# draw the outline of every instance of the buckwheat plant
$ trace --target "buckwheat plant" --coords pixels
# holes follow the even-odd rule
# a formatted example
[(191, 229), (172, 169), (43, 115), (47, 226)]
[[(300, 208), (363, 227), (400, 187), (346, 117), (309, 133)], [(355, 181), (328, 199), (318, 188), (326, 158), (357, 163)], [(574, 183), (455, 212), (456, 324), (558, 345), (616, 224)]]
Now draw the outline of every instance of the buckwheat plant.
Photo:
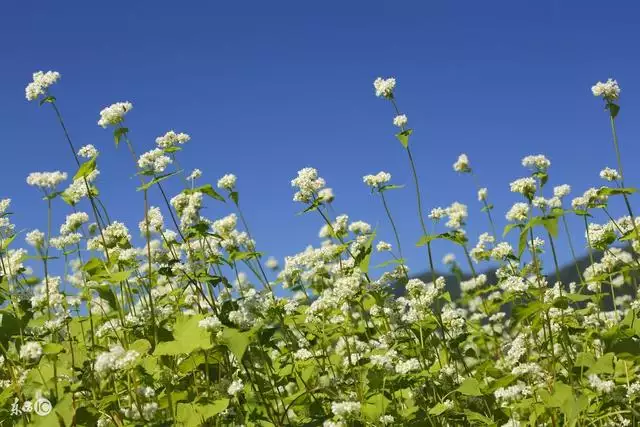
[[(16, 230), (10, 198), (0, 198), (0, 425), (113, 426), (587, 426), (631, 426), (640, 424), (640, 296), (638, 292), (640, 237), (631, 202), (636, 190), (625, 182), (616, 124), (620, 109), (620, 86), (612, 79), (591, 88), (608, 110), (617, 168), (603, 167), (600, 184), (569, 200), (571, 186), (561, 183), (550, 189), (552, 162), (541, 153), (522, 158), (522, 175), (497, 190), (513, 198), (498, 217), (468, 155), (460, 154), (451, 173), (472, 176), (478, 197), (468, 204), (453, 195), (447, 206), (425, 206), (420, 189), (434, 184), (420, 180), (407, 116), (398, 109), (395, 78), (378, 78), (373, 82), (376, 96), (391, 103), (395, 116), (389, 120), (409, 161), (421, 232), (420, 236), (401, 236), (392, 213), (392, 190), (405, 191), (384, 171), (362, 177), (364, 183), (381, 204), (394, 241), (380, 241), (373, 226), (336, 210), (345, 208), (317, 169), (305, 166), (291, 179), (292, 197), (302, 214), (316, 217), (320, 240), (281, 260), (263, 253), (248, 224), (257, 213), (243, 211), (240, 194), (243, 181), (225, 170), (183, 172), (180, 155), (193, 144), (188, 133), (162, 130), (153, 142), (133, 141), (136, 116), (131, 102), (117, 102), (99, 112), (98, 125), (107, 129), (117, 148), (126, 145), (128, 174), (135, 173), (141, 201), (137, 223), (127, 224), (110, 215), (99, 190), (102, 145), (75, 145), (53, 92), (62, 76), (52, 71), (34, 73), (25, 98), (53, 110), (77, 167), (72, 171), (32, 172), (25, 180), (44, 199), (41, 229)], [(427, 261), (412, 267), (426, 275), (411, 274), (405, 258), (409, 246), (426, 246)], [(559, 263), (564, 238), (575, 264), (576, 280), (568, 280)], [(433, 247), (446, 253), (455, 248), (465, 256), (461, 263), (449, 253), (442, 260), (449, 274), (439, 274), (433, 263)], [(467, 228), (477, 209), (487, 215), (489, 230), (472, 237)], [(179, 181), (179, 192), (170, 195), (164, 187), (168, 179)], [(578, 262), (576, 247), (588, 252), (588, 263)], [(53, 210), (65, 214), (62, 224), (54, 224)], [(220, 217), (208, 217), (212, 206), (224, 212)], [(570, 220), (585, 228), (572, 235)], [(203, 180), (208, 176), (219, 176), (215, 186)], [(372, 265), (373, 256), (385, 259), (380, 265)], [(502, 217), (506, 224), (501, 234), (497, 228)], [(162, 201), (152, 207), (151, 195)]]

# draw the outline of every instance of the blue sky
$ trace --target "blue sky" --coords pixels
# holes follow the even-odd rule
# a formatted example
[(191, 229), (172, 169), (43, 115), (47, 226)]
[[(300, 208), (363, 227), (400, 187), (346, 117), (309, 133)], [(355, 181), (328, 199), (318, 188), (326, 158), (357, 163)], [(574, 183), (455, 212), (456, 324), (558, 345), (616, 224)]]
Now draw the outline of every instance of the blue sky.
[[(260, 249), (281, 259), (317, 241), (320, 218), (314, 215), (296, 216), (300, 208), (292, 202), (289, 182), (301, 167), (315, 166), (336, 193), (335, 211), (377, 225), (382, 239), (393, 240), (381, 206), (362, 183), (363, 174), (390, 171), (396, 184), (409, 184), (389, 197), (413, 272), (425, 269), (423, 251), (412, 246), (420, 234), (406, 155), (394, 138), (392, 106), (373, 95), (372, 81), (379, 76), (396, 76), (398, 105), (408, 116), (414, 135), (411, 141), (427, 208), (447, 205), (456, 200), (470, 205), (469, 234), (473, 242), (487, 226), (468, 176), (457, 176), (450, 167), (460, 152), (467, 153), (483, 185), (488, 187), (501, 229), (505, 211), (519, 198), (509, 193), (508, 182), (526, 174), (519, 161), (526, 154), (544, 153), (552, 160), (551, 185), (571, 183), (575, 195), (600, 182), (598, 172), (605, 166), (616, 167), (607, 116), (589, 90), (595, 81), (616, 77), (623, 88), (619, 130), (629, 186), (640, 178), (635, 162), (640, 154), (635, 138), (640, 129), (640, 59), (636, 54), (640, 5), (631, 1), (612, 4), (588, 1), (401, 2), (121, 2), (5, 2), (0, 20), (0, 49), (4, 60), (0, 72), (0, 110), (3, 132), (0, 198), (11, 197), (19, 228), (44, 227), (46, 214), (38, 193), (24, 183), (28, 172), (61, 169), (73, 174), (74, 164), (52, 111), (24, 100), (24, 88), (34, 70), (59, 70), (63, 79), (53, 88), (76, 145), (92, 143), (101, 150), (99, 187), (112, 217), (127, 222), (133, 230), (144, 211), (128, 152), (114, 147), (111, 132), (96, 126), (99, 110), (113, 102), (130, 100), (135, 108), (126, 118), (137, 151), (150, 150), (156, 137), (171, 129), (189, 133), (193, 138), (180, 157), (184, 168), (204, 170), (203, 183), (213, 183), (226, 172), (238, 174), (241, 200)], [(206, 214), (215, 217), (228, 213), (232, 207), (211, 201)], [(453, 249), (448, 242), (435, 243), (436, 258)], [(564, 240), (558, 244), (562, 261), (571, 259)], [(61, 203), (55, 207), (58, 217), (69, 212)]]

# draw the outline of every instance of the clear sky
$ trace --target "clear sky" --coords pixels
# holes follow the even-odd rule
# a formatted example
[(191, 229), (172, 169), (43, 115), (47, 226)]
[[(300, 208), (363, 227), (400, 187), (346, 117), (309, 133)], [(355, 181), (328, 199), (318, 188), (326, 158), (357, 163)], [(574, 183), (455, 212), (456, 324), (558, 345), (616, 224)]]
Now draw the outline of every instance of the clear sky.
[[(607, 116), (590, 91), (591, 84), (614, 76), (622, 86), (619, 132), (629, 185), (638, 183), (640, 91), (640, 58), (637, 53), (640, 36), (640, 3), (629, 1), (611, 2), (538, 0), (534, 1), (298, 2), (59, 1), (4, 1), (0, 18), (0, 111), (3, 135), (0, 169), (0, 198), (11, 197), (18, 228), (45, 227), (46, 213), (38, 192), (24, 183), (28, 172), (61, 169), (74, 174), (74, 164), (51, 109), (24, 100), (24, 88), (34, 70), (58, 70), (63, 79), (53, 88), (76, 145), (92, 143), (101, 150), (99, 188), (113, 218), (126, 221), (133, 230), (144, 211), (129, 153), (114, 147), (111, 132), (96, 126), (99, 110), (113, 102), (129, 100), (135, 105), (126, 122), (139, 153), (151, 149), (155, 138), (171, 129), (191, 134), (192, 140), (180, 156), (183, 167), (203, 169), (203, 183), (214, 183), (224, 172), (238, 174), (241, 200), (261, 251), (279, 258), (300, 251), (309, 243), (318, 244), (317, 233), (322, 221), (315, 215), (297, 216), (289, 182), (301, 167), (315, 166), (336, 193), (335, 211), (378, 225), (382, 239), (393, 241), (380, 203), (361, 182), (363, 174), (391, 171), (394, 183), (409, 185), (388, 195), (413, 272), (425, 268), (423, 252), (413, 246), (420, 234), (406, 155), (394, 136), (392, 106), (374, 96), (372, 81), (379, 76), (396, 76), (398, 102), (414, 131), (412, 142), (427, 209), (458, 200), (470, 206), (469, 233), (472, 243), (487, 226), (470, 177), (455, 175), (450, 166), (462, 151), (468, 154), (483, 186), (488, 187), (502, 229), (505, 211), (519, 198), (509, 193), (508, 182), (526, 174), (519, 161), (526, 154), (545, 153), (552, 161), (550, 185), (570, 183), (576, 196), (590, 186), (602, 185), (597, 173), (605, 166), (616, 167)], [(210, 201), (207, 215), (215, 217), (228, 213), (232, 207)], [(448, 242), (435, 243), (437, 259), (453, 248)], [(559, 244), (560, 260), (570, 260), (565, 242)], [(56, 205), (58, 216), (68, 212), (66, 206)]]

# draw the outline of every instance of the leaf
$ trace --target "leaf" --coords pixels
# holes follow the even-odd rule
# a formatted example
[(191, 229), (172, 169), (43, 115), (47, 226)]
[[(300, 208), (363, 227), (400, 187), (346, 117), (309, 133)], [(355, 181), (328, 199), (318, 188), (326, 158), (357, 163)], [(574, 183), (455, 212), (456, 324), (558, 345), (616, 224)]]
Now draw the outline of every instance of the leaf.
[(620, 108), (617, 104), (610, 102), (609, 102), (605, 108), (607, 108), (610, 112), (611, 117), (614, 119), (616, 118), (620, 110)]
[(386, 409), (389, 405), (390, 402), (388, 398), (384, 396), (381, 392), (368, 398), (363, 407), (362, 412), (366, 417), (373, 421), (377, 422), (382, 415), (384, 415)]
[(391, 259), (374, 266), (374, 268), (383, 268), (389, 265), (400, 264), (402, 264), (406, 261), (403, 259)]
[(429, 410), (429, 414), (432, 415), (440, 415), (449, 409), (444, 403), (438, 403), (433, 407)]
[(153, 186), (154, 185), (170, 177), (180, 173), (183, 171), (181, 170), (177, 171), (174, 171), (174, 172), (155, 177), (155, 178), (148, 182), (137, 188), (137, 191), (143, 191), (147, 190)]
[(39, 104), (41, 106), (46, 103), (54, 103), (56, 100), (56, 98), (52, 96), (47, 96), (42, 99)]
[(89, 160), (85, 162), (80, 166), (73, 179), (75, 181), (81, 178), (87, 177), (90, 174), (96, 169), (96, 157), (94, 157)]
[(240, 362), (246, 350), (250, 343), (249, 332), (242, 332), (236, 329), (232, 328), (225, 328), (222, 333), (222, 337), (226, 345), (229, 349), (236, 357)]
[(484, 425), (495, 426), (496, 424), (494, 421), (487, 417), (477, 412), (472, 411), (467, 409), (466, 408), (464, 412), (466, 416), (468, 421), (473, 422), (478, 422), (484, 424)]
[(372, 251), (373, 242), (376, 235), (374, 231), (369, 237), (365, 243), (363, 250), (359, 253), (357, 257), (359, 261), (359, 268), (363, 274), (368, 273)]
[(189, 354), (198, 349), (207, 349), (212, 347), (210, 333), (199, 327), (199, 323), (204, 317), (200, 315), (188, 316), (179, 316), (173, 328), (173, 333), (174, 341), (160, 342), (156, 347), (153, 355), (168, 355)]
[(130, 277), (133, 272), (132, 270), (128, 270), (126, 271), (121, 271), (113, 273), (104, 280), (106, 280), (112, 283), (119, 283), (125, 281)]
[(525, 227), (524, 229), (522, 229), (519, 236), (518, 251), (518, 257), (519, 259), (522, 255), (526, 247), (527, 239), (527, 232)]
[(548, 217), (543, 220), (543, 224), (548, 233), (553, 237), (557, 237), (558, 235), (558, 218), (556, 217)]
[(480, 383), (474, 378), (466, 378), (463, 382), (456, 390), (461, 393), (468, 396), (479, 396), (484, 395), (480, 389)]
[(520, 224), (511, 223), (506, 225), (503, 232), (503, 237), (504, 237), (511, 231), (515, 228), (518, 227), (520, 227)]
[(635, 193), (639, 191), (637, 190), (639, 189), (630, 187), (631, 188), (615, 188), (603, 187), (598, 190), (598, 195), (604, 196), (619, 195), (621, 194), (630, 195)]
[(412, 129), (407, 129), (395, 135), (396, 137), (401, 143), (405, 149), (408, 148), (409, 138), (413, 131)]
[(122, 137), (126, 135), (128, 133), (129, 129), (124, 127), (119, 127), (114, 130), (114, 141), (117, 148), (119, 144)]
[(43, 353), (50, 356), (54, 356), (60, 353), (64, 350), (64, 348), (61, 344), (57, 343), (46, 343), (43, 347)]
[(136, 350), (139, 354), (143, 355), (149, 353), (147, 352), (151, 349), (151, 345), (149, 341), (145, 339), (139, 339), (129, 345), (129, 349), (134, 350)]
[(210, 404), (200, 405), (202, 404), (192, 404), (178, 403), (177, 408), (176, 420), (184, 427), (197, 427), (203, 425), (210, 418), (211, 418), (225, 410), (228, 406), (229, 402), (229, 398), (223, 398), (217, 400)]
[(598, 359), (591, 367), (587, 373), (588, 375), (595, 374), (614, 374), (614, 353), (607, 353)]
[(225, 200), (223, 196), (222, 196), (214, 190), (211, 184), (207, 184), (200, 187), (196, 188), (189, 192), (200, 192), (213, 198), (220, 201), (225, 202)]
[(229, 195), (232, 200), (236, 205), (236, 207), (239, 203), (239, 193), (236, 191), (234, 191), (229, 194)]
[(382, 192), (390, 190), (399, 189), (404, 188), (404, 185), (395, 185), (389, 184), (391, 185), (384, 185), (380, 187), (379, 188), (379, 192)]

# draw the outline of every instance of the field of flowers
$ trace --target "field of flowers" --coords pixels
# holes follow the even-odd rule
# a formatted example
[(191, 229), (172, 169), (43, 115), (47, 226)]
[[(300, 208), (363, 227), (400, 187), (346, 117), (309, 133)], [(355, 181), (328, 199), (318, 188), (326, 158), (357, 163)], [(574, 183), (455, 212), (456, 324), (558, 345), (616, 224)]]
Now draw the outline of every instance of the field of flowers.
[[(601, 170), (602, 185), (570, 200), (570, 185), (544, 189), (551, 162), (542, 154), (523, 158), (523, 177), (510, 183), (510, 190), (522, 198), (505, 213), (509, 224), (503, 231), (494, 226), (495, 213), (486, 188), (478, 187), (477, 211), (486, 216), (487, 232), (472, 240), (464, 231), (469, 207), (457, 201), (445, 208), (428, 208), (421, 196), (420, 166), (412, 155), (411, 129), (399, 106), (395, 78), (374, 81), (375, 95), (388, 107), (397, 130), (397, 156), (406, 156), (414, 181), (401, 190), (386, 172), (363, 176), (363, 191), (373, 191), (387, 215), (382, 224), (394, 232), (394, 242), (379, 241), (371, 225), (335, 213), (334, 195), (316, 169), (307, 166), (292, 179), (293, 197), (304, 214), (317, 216), (321, 241), (279, 263), (261, 252), (242, 211), (236, 176), (227, 174), (214, 185), (202, 183), (199, 169), (184, 173), (177, 164), (190, 135), (170, 131), (156, 139), (155, 148), (138, 156), (126, 116), (134, 108), (130, 102), (119, 102), (100, 111), (98, 124), (112, 132), (116, 148), (130, 151), (144, 218), (128, 226), (111, 217), (98, 189), (100, 154), (93, 145), (77, 146), (70, 137), (54, 93), (59, 72), (37, 72), (26, 88), (26, 98), (57, 118), (78, 169), (30, 173), (26, 183), (41, 194), (50, 221), (40, 229), (19, 233), (12, 222), (11, 200), (0, 198), (0, 424), (50, 426), (496, 426), (640, 426), (640, 301), (638, 294), (640, 235), (630, 200), (637, 189), (625, 185), (616, 129), (620, 89), (613, 79), (593, 86), (593, 95), (604, 103), (603, 126), (610, 122), (613, 146), (618, 168)], [(399, 236), (387, 198), (390, 191), (414, 191), (422, 236)], [(556, 246), (563, 238), (574, 257), (586, 247), (591, 265), (582, 270), (576, 263), (576, 282), (561, 283)], [(431, 243), (442, 240), (462, 248), (465, 264), (446, 258), (454, 284), (436, 274)], [(421, 247), (428, 281), (412, 277), (403, 259), (402, 244)], [(202, 216), (204, 206), (224, 203), (230, 213), (221, 219)], [(452, 167), (456, 173), (474, 175), (469, 159), (463, 153)], [(626, 206), (627, 216), (614, 219), (607, 205), (614, 197)], [(579, 216), (585, 232), (571, 235), (566, 216)], [(166, 194), (166, 179), (184, 183), (181, 193)], [(52, 208), (68, 212), (64, 224), (52, 224)], [(382, 265), (369, 265), (374, 250), (388, 257)], [(162, 206), (149, 206), (150, 193), (162, 195)], [(454, 300), (447, 289), (459, 286), (462, 296)], [(479, 272), (498, 266), (494, 280)], [(435, 222), (448, 232), (434, 234)]]

